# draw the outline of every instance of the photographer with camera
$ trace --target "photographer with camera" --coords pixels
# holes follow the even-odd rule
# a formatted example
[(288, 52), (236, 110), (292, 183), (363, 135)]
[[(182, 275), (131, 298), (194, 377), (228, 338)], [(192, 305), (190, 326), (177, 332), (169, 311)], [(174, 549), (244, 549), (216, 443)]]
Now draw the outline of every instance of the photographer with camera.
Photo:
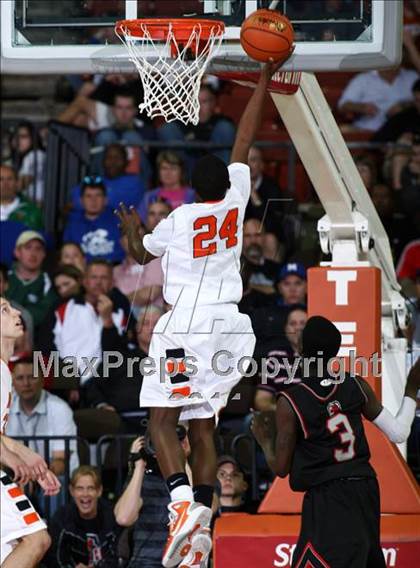
[[(155, 451), (151, 443), (148, 432), (145, 437), (139, 437), (133, 443), (130, 450), (128, 482), (114, 509), (115, 519), (120, 526), (127, 527), (134, 525), (132, 539), (132, 554), (127, 568), (162, 568), (162, 556), (168, 535), (167, 514), (167, 508), (170, 501), (170, 496), (165, 480), (162, 476), (157, 463)], [(187, 461), (190, 452), (190, 446), (186, 430), (182, 425), (178, 425), (177, 433)], [(191, 477), (188, 464), (186, 464), (187, 474)]]

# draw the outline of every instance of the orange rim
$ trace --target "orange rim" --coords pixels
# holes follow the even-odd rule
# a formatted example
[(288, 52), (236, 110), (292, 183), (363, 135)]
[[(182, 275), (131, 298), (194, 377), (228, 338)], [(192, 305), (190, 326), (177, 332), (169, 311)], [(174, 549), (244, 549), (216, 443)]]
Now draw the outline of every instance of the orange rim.
[(116, 33), (123, 35), (128, 30), (131, 36), (141, 38), (145, 35), (144, 30), (146, 27), (151, 39), (165, 41), (167, 38), (171, 24), (174, 36), (177, 41), (188, 41), (195, 26), (199, 25), (201, 29), (200, 36), (200, 41), (207, 40), (214, 34), (218, 36), (223, 34), (225, 27), (223, 22), (218, 20), (183, 18), (174, 19), (166, 18), (149, 18), (145, 19), (141, 19), (121, 20), (116, 22), (115, 29)]

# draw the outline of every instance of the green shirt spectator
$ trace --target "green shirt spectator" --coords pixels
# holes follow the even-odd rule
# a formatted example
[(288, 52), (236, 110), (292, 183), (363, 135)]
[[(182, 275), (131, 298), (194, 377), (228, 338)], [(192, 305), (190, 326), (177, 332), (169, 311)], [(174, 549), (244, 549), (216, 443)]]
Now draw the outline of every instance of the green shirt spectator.
[(31, 229), (38, 230), (43, 228), (42, 214), (37, 205), (24, 196), (18, 194), (18, 178), (16, 172), (12, 167), (2, 165), (0, 169), (0, 217), (1, 221), (19, 221)]
[(45, 258), (46, 253), (45, 248), (45, 239), (41, 234), (34, 231), (24, 231), (19, 237), (16, 242), (14, 253), (17, 261), (9, 273), (9, 287), (7, 291), (7, 298), (17, 302), (29, 311), (32, 316), (35, 328), (42, 323), (52, 306), (57, 302), (58, 298), (54, 290), (50, 279), (47, 273), (42, 271), (42, 264)]

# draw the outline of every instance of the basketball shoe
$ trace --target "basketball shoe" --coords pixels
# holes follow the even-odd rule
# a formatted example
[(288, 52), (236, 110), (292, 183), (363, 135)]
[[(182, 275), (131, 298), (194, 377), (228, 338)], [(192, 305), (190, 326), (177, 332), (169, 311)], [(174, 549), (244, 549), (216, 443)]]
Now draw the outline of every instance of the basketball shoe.
[(191, 541), (192, 537), (198, 530), (208, 527), (210, 524), (212, 514), (211, 509), (195, 502), (183, 501), (176, 501), (168, 504), (170, 522), (169, 525), (169, 535), (162, 559), (162, 563), (165, 568), (172, 568), (179, 565), (182, 560), (189, 552), (192, 545)]
[(191, 543), (191, 547), (188, 553), (181, 562), (178, 568), (207, 568), (208, 560), (212, 546), (211, 534), (209, 528), (205, 528), (198, 531), (192, 536)]

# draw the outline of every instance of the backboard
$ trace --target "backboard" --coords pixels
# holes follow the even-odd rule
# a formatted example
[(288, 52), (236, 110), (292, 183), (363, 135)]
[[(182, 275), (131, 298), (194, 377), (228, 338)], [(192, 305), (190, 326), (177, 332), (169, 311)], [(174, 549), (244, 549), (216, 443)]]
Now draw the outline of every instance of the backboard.
[(258, 8), (273, 8), (287, 15), (292, 22), (296, 33), (296, 51), (285, 66), (284, 70), (311, 71), (361, 70), (394, 66), (399, 63), (401, 56), (402, 2), (398, 0), (96, 0), (1, 0), (1, 41), (2, 71), (6, 73), (88, 73), (133, 72), (134, 68), (127, 58), (126, 52), (113, 31), (116, 20), (149, 17), (201, 17), (223, 20), (226, 27), (225, 39), (219, 55), (212, 63), (212, 70), (256, 70), (260, 67), (246, 56), (239, 43), (240, 25), (246, 17)]

